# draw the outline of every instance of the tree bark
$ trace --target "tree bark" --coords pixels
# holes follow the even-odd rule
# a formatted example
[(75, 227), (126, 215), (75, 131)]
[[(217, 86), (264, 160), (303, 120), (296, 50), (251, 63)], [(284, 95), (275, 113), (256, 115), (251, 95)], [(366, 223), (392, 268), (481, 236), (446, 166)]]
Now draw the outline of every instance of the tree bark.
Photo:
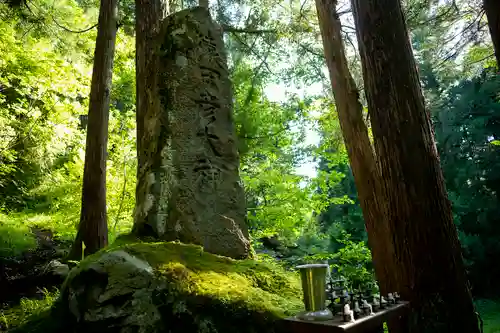
[(483, 6), (487, 17), (489, 29), (494, 48), (494, 50), (497, 62), (497, 67), (500, 67), (500, 1), (496, 0), (483, 0)]
[(433, 332), (479, 332), (478, 325), (465, 271), (456, 229), (453, 223), (451, 208), (445, 188), (429, 115), (425, 107), (416, 66), (399, 0), (352, 0), (362, 64), (364, 80), (377, 158), (380, 164), (383, 179), (382, 186), (387, 202), (386, 210), (395, 252), (397, 272), (403, 298), (410, 301), (412, 309), (409, 322), (408, 332), (428, 333)]
[(156, 50), (156, 40), (159, 29), (159, 24), (169, 13), (169, 0), (135, 0), (136, 10), (136, 102), (137, 146), (138, 168), (137, 176), (139, 180), (143, 168), (147, 153), (141, 140), (144, 136), (144, 130), (145, 126), (144, 122), (145, 116), (148, 112), (154, 112), (159, 110), (160, 106), (158, 90), (158, 77), (159, 59)]
[[(144, 131), (147, 126), (146, 121), (148, 114), (160, 114), (160, 100), (158, 88), (159, 56), (156, 50), (157, 46), (157, 41), (160, 23), (169, 13), (169, 0), (135, 0), (136, 10), (136, 123), (137, 127), (136, 132), (138, 165), (137, 170), (136, 205), (135, 211), (137, 212), (137, 203), (142, 201), (139, 185), (141, 181), (145, 176), (145, 163), (148, 158), (147, 141), (151, 139), (151, 134)], [(137, 220), (137, 214), (136, 212), (132, 232), (140, 236), (150, 235), (150, 230), (144, 229), (145, 225), (140, 221)]]
[(394, 267), (392, 243), (390, 239), (386, 221), (381, 203), (382, 197), (379, 188), (380, 177), (372, 147), (369, 139), (368, 132), (363, 116), (363, 108), (359, 100), (359, 93), (347, 64), (344, 45), (341, 35), (341, 24), (336, 9), (337, 2), (328, 0), (316, 0), (319, 24), (323, 41), (325, 57), (329, 71), (336, 108), (355, 181), (366, 227), (376, 273), (382, 293), (397, 291), (397, 286), (393, 271)]
[(84, 169), (82, 193), (82, 204), (80, 220), (77, 235), (69, 256), (70, 259), (82, 259), (82, 241), (85, 245), (85, 255), (92, 254), (107, 245), (108, 239), (106, 204), (106, 168), (110, 95), (117, 28), (117, 12), (118, 0), (108, 0), (100, 2), (100, 10), (94, 60), (90, 97), (86, 143), (86, 151)]

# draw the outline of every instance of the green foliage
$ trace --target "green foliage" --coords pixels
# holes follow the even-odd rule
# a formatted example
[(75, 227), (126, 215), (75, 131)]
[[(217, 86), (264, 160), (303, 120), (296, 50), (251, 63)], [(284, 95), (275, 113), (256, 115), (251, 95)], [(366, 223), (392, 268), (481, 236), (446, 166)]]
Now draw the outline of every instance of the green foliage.
[(495, 143), (500, 132), (499, 112), (500, 81), (495, 69), (485, 69), (480, 76), (464, 80), (447, 90), (439, 105), (435, 105), (436, 134), (447, 187), (452, 201), (455, 220), (459, 230), (465, 258), (476, 294), (488, 291), (499, 291), (497, 281), (500, 276), (500, 271), (491, 265), (491, 258), (500, 255), (500, 233), (498, 217), (498, 194), (500, 190), (498, 186), (499, 148)]
[(366, 241), (367, 237), (365, 229), (363, 216), (357, 195), (357, 191), (348, 158), (346, 150), (341, 137), (339, 125), (334, 108), (331, 104), (327, 106), (330, 109), (319, 118), (319, 123), (322, 134), (322, 140), (316, 151), (319, 160), (318, 167), (318, 178), (324, 178), (323, 186), (319, 185), (317, 191), (329, 199), (327, 206), (324, 210), (319, 210), (317, 219), (322, 232), (328, 235), (329, 241), (328, 250), (335, 252), (345, 246), (345, 235), (349, 235), (350, 239), (355, 242)]
[[(87, 106), (95, 30), (77, 34), (69, 31), (84, 30), (97, 22), (97, 2), (64, 0), (53, 4), (47, 0), (37, 0), (15, 12), (2, 7), (1, 37), (0, 70), (9, 75), (2, 75), (0, 84), (14, 91), (15, 95), (0, 92), (0, 135), (9, 135), (24, 144), (0, 148), (0, 205), (6, 213), (2, 216), (6, 230), (2, 235), (3, 248), (14, 256), (34, 245), (29, 229), (35, 226), (53, 230), (58, 238), (72, 239), (79, 220)], [(318, 98), (289, 94), (284, 102), (272, 102), (263, 91), (268, 83), (319, 66), (318, 58), (314, 56), (300, 64), (300, 70), (294, 63), (276, 75), (267, 70), (270, 64), (283, 63), (290, 51), (286, 45), (299, 25), (304, 25), (304, 34), (312, 37), (312, 31), (301, 17), (297, 27), (287, 27), (288, 22), (269, 17), (270, 2), (251, 3), (249, 16), (240, 12), (239, 6), (229, 2), (221, 4), (235, 10), (232, 15), (218, 7), (217, 19), (234, 26), (244, 23), (251, 29), (275, 29), (276, 33), (262, 34), (229, 34), (226, 39), (230, 54), (235, 95), (235, 117), (241, 160), (241, 173), (247, 195), (249, 223), (253, 239), (277, 234), (288, 244), (305, 243), (314, 238), (316, 215), (337, 198), (315, 191), (339, 180), (323, 173), (314, 180), (296, 174), (296, 167), (312, 155), (313, 148), (305, 144), (305, 129), (316, 122), (310, 112), (318, 108)], [(135, 148), (135, 82), (134, 39), (120, 30), (117, 39), (111, 106), (107, 169), (108, 216), (111, 240), (118, 234), (129, 230), (134, 206), (136, 167)], [(133, 4), (128, 2), (122, 7), (123, 24), (131, 24)], [(324, 251), (329, 237), (321, 236), (321, 244), (311, 247), (316, 252)], [(308, 6), (308, 17), (315, 17), (313, 7)], [(287, 50), (280, 56), (270, 48)], [(295, 16), (300, 8), (294, 7), (290, 14)], [(27, 118), (32, 126), (24, 126)]]
[(358, 242), (356, 243), (350, 240), (350, 235), (345, 234), (344, 239), (340, 241), (344, 246), (334, 255), (333, 259), (336, 259), (336, 263), (332, 267), (351, 284), (351, 288), (359, 289), (361, 287), (366, 287), (373, 283), (375, 279), (373, 270), (371, 266), (371, 253), (364, 242)]
[[(231, 75), (234, 87), (235, 120), (241, 159), (241, 174), (247, 196), (249, 225), (253, 242), (258, 253), (256, 261), (235, 263), (200, 252), (196, 247), (153, 244), (126, 245), (119, 241), (109, 249), (122, 246), (153, 263), (164, 273), (184, 272), (197, 281), (197, 292), (210, 296), (251, 298), (255, 308), (266, 308), (283, 315), (283, 310), (300, 308), (296, 276), (282, 273), (276, 262), (287, 268), (306, 262), (329, 261), (334, 272), (348, 279), (352, 287), (368, 286), (374, 279), (364, 222), (353, 177), (330, 93), (290, 93), (292, 84), (299, 88), (315, 86), (330, 88), (327, 80), (314, 3), (291, 2), (285, 6), (267, 1), (223, 1), (214, 6), (215, 17), (224, 24), (264, 33), (229, 33), (224, 37), (230, 56)], [(87, 108), (95, 30), (75, 34), (67, 30), (83, 30), (97, 23), (97, 1), (93, 0), (33, 0), (28, 8), (11, 9), (0, 3), (0, 185), (0, 256), (16, 256), (37, 245), (30, 229), (36, 227), (49, 228), (61, 239), (72, 240), (79, 220)], [(500, 271), (490, 260), (500, 255), (500, 238), (498, 202), (498, 177), (500, 140), (499, 103), (500, 82), (497, 73), (483, 69), (494, 65), (491, 44), (477, 28), (484, 24), (484, 18), (476, 17), (479, 2), (406, 0), (405, 6), (425, 94), (433, 115), (439, 151), (456, 222), (475, 293), (487, 294), (497, 290)], [(107, 174), (108, 215), (111, 240), (130, 229), (134, 204), (136, 175), (135, 132), (135, 74), (133, 26), (133, 2), (127, 1), (121, 4), (121, 21), (126, 27), (118, 33), (111, 97)], [(0, 323), (10, 326), (26, 323), (26, 315), (41, 316), (53, 300), (49, 293), (43, 301), (23, 300), (20, 306), (3, 312)], [(486, 332), (498, 332), (498, 303), (481, 301), (477, 306), (484, 319)], [(317, 176), (311, 179), (297, 174), (296, 168), (312, 157), (318, 162)], [(265, 252), (258, 239), (276, 235), (282, 246), (279, 250)], [(284, 101), (277, 102), (265, 89), (273, 83), (288, 91)], [(306, 130), (312, 127), (321, 134), (319, 146), (306, 145)], [(362, 80), (359, 63), (352, 57), (351, 69), (359, 86)], [(461, 38), (453, 37), (459, 25), (468, 27)], [(195, 1), (184, 1), (182, 6), (195, 5)], [(283, 293), (277, 298), (269, 293)], [(348, 52), (352, 49), (346, 38)]]
[(16, 219), (12, 217), (8, 217), (3, 214), (0, 214), (0, 256), (5, 257), (18, 256), (24, 251), (25, 251), (36, 246), (36, 241), (29, 227), (25, 223), (25, 218), (20, 219)]
[(371, 253), (364, 241), (356, 242), (352, 241), (349, 234), (342, 232), (341, 236), (335, 240), (343, 246), (337, 252), (325, 252), (302, 256), (301, 261), (308, 263), (315, 263), (321, 261), (328, 261), (335, 276), (344, 278), (347, 282), (350, 289), (367, 288), (374, 284), (375, 280), (374, 272), (371, 263)]
[[(80, 214), (81, 181), (83, 170), (86, 119), (92, 59), (88, 56), (94, 52), (95, 31), (77, 34), (68, 31), (90, 26), (96, 22), (96, 8), (71, 1), (58, 2), (57, 6), (41, 0), (30, 4), (32, 8), (17, 14), (0, 5), (0, 12), (5, 18), (0, 24), (0, 115), (0, 211), (4, 211), (2, 218), (2, 227), (9, 231), (1, 234), (2, 248), (10, 248), (10, 254), (17, 254), (33, 244), (32, 238), (28, 231), (29, 227), (36, 226), (52, 229), (58, 236), (69, 239), (74, 237)], [(111, 102), (108, 171), (107, 179), (108, 211), (112, 238), (119, 232), (127, 231), (131, 226), (135, 192), (135, 83), (134, 40), (120, 31), (117, 42)], [(36, 20), (32, 25), (26, 24), (31, 20)]]
[(320, 211), (327, 202), (315, 192), (316, 185), (304, 177), (296, 174), (295, 169), (309, 148), (303, 144), (305, 131), (304, 127), (310, 120), (308, 113), (313, 101), (303, 100), (292, 96), (288, 103), (271, 102), (263, 93), (264, 83), (245, 62), (241, 62), (233, 70), (232, 80), (235, 87), (235, 116), (236, 128), (239, 140), (239, 150), (241, 158), (241, 174), (245, 187), (247, 197), (249, 225), (253, 236), (259, 238), (276, 234), (289, 242), (296, 240), (304, 227), (310, 223), (313, 211)]
[[(13, 227), (22, 219), (30, 220), (38, 216), (37, 225), (50, 228), (62, 236), (72, 238), (79, 219), (87, 106), (92, 52), (95, 32), (73, 35), (60, 26), (80, 30), (96, 22), (96, 1), (78, 2), (64, 1), (52, 8), (43, 0), (36, 0), (33, 13), (25, 9), (22, 15), (8, 15), (9, 21), (4, 21), (6, 41), (0, 63), (15, 63), (18, 69), (12, 65), (4, 70), (11, 76), (24, 82), (26, 89), (43, 92), (48, 105), (44, 111), (50, 121), (33, 120), (34, 125), (29, 134), (31, 147), (10, 148), (0, 152), (3, 161), (0, 165), (2, 191), (0, 201)], [(313, 221), (313, 211), (319, 211), (327, 202), (314, 191), (321, 179), (314, 183), (294, 171), (311, 148), (304, 145), (304, 127), (309, 121), (310, 100), (292, 96), (287, 102), (279, 103), (269, 101), (263, 91), (269, 74), (253, 68), (247, 57), (233, 64), (232, 76), (235, 89), (235, 116), (240, 147), (242, 176), (246, 190), (249, 207), (249, 221), (254, 238), (278, 233), (291, 243), (300, 235), (302, 229)], [(111, 237), (130, 228), (134, 206), (136, 169), (135, 146), (135, 83), (134, 40), (120, 30), (117, 39), (111, 106), (107, 169), (108, 214)], [(27, 127), (11, 119), (16, 109), (26, 113), (30, 101), (26, 94), (13, 98), (0, 94), (9, 104), (0, 109), (0, 123), (5, 124), (0, 131), (11, 131), (16, 138), (25, 132)], [(267, 25), (270, 19), (256, 13), (252, 14), (257, 25)], [(36, 28), (30, 29), (26, 23), (26, 17), (39, 20)], [(64, 40), (53, 35), (56, 31), (61, 32)], [(43, 52), (38, 53), (37, 44), (43, 45)], [(229, 22), (236, 23), (237, 17), (228, 18)], [(30, 227), (36, 223), (22, 221)], [(45, 53), (50, 62), (41, 58)], [(33, 156), (45, 150), (47, 154)], [(30, 65), (30, 72), (22, 71)], [(53, 87), (62, 87), (53, 93)]]
[(56, 300), (59, 295), (59, 291), (51, 292), (44, 290), (42, 299), (34, 299), (22, 298), (19, 305), (8, 309), (4, 311), (0, 310), (0, 329), (7, 330), (24, 325), (31, 321), (32, 322), (44, 317)]
[(30, 190), (39, 184), (43, 176), (60, 161), (73, 153), (70, 147), (78, 143), (82, 137), (77, 132), (75, 116), (82, 111), (84, 106), (78, 101), (87, 94), (87, 90), (83, 68), (74, 67), (69, 60), (59, 56), (51, 40), (40, 38), (35, 38), (29, 34), (23, 36), (12, 27), (16, 22), (1, 21), (0, 26), (0, 37), (2, 41), (0, 48), (0, 85), (2, 93), (0, 100), (0, 135), (2, 139), (0, 146), (0, 188), (2, 189), (0, 197), (0, 207), (11, 210), (26, 207), (28, 204), (24, 198)]
[(498, 315), (500, 312), (500, 301), (494, 300), (481, 299), (475, 302), (476, 308), (482, 319), (484, 323), (484, 333), (496, 333), (500, 332), (500, 316)]
[[(484, 31), (476, 31), (477, 27), (485, 23), (481, 10), (480, 2), (448, 1), (442, 2), (430, 3), (426, 10), (420, 9), (413, 23), (412, 38), (424, 90), (433, 120), (436, 139), (447, 189), (452, 204), (455, 222), (457, 226), (465, 260), (475, 295), (489, 295), (500, 292), (496, 282), (500, 274), (491, 260), (499, 254), (497, 192), (495, 185), (497, 179), (496, 170), (498, 166), (498, 151), (497, 138), (499, 131), (497, 115), (499, 110), (498, 100), (500, 89), (498, 75), (492, 65), (494, 65), (493, 50), (490, 39), (484, 35)], [(419, 0), (410, 0), (410, 5), (423, 2)], [(461, 26), (457, 32), (457, 25)]]
[[(214, 16), (222, 23), (251, 31), (262, 30), (266, 33), (229, 33), (225, 35), (234, 89), (235, 118), (241, 161), (241, 174), (247, 196), (249, 228), (256, 248), (261, 253), (259, 238), (276, 235), (286, 250), (259, 255), (260, 261), (281, 256), (286, 267), (305, 261), (332, 260), (337, 270), (355, 284), (368, 283), (373, 277), (362, 212), (326, 76), (321, 41), (317, 38), (318, 28), (314, 3), (292, 3), (283, 6), (267, 1), (234, 1), (224, 0), (213, 7)], [(72, 239), (79, 221), (87, 107), (95, 32), (72, 33), (68, 30), (84, 30), (97, 22), (97, 1), (64, 1), (33, 0), (28, 8), (12, 9), (0, 4), (0, 211), (0, 255), (16, 255), (36, 245), (29, 229), (33, 227), (50, 228), (59, 238)], [(500, 87), (494, 74), (487, 72), (475, 78), (492, 60), (490, 43), (479, 33), (475, 42), (470, 31), (455, 49), (451, 37), (457, 24), (474, 22), (476, 7), (461, 0), (459, 10), (454, 9), (452, 2), (408, 0), (405, 5), (426, 97), (433, 112), (443, 167), (468, 266), (476, 286), (493, 287), (500, 273), (490, 268), (490, 254), (500, 254), (497, 227), (496, 169), (499, 141), (496, 114), (498, 110), (497, 93)], [(130, 229), (134, 204), (136, 175), (135, 132), (135, 83), (134, 38), (130, 27), (133, 22), (134, 3), (126, 0), (121, 7), (125, 31), (120, 29), (117, 39), (110, 117), (107, 180), (109, 229), (111, 238)], [(297, 174), (296, 168), (311, 158), (318, 162), (317, 177), (309, 178)], [(286, 91), (285, 100), (277, 102), (265, 89), (274, 84)], [(321, 141), (318, 146), (306, 145), (306, 131), (312, 128), (320, 133)], [(359, 63), (352, 57), (351, 69), (360, 88), (362, 79)], [(299, 90), (310, 86), (319, 86), (315, 94)], [(196, 5), (191, 1), (184, 1), (183, 6)], [(347, 38), (348, 55), (353, 50)], [(487, 272), (493, 275), (483, 284)], [(320, 92), (322, 86), (328, 93)]]

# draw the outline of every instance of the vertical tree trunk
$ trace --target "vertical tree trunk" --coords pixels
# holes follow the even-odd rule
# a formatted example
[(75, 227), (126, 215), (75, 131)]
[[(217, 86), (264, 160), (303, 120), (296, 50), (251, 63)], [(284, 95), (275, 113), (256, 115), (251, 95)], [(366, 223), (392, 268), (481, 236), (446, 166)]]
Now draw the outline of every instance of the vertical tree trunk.
[(416, 67), (399, 0), (353, 0), (353, 9), (357, 29), (365, 86), (377, 157), (380, 163), (383, 180), (382, 187), (388, 200), (386, 211), (394, 245), (398, 277), (401, 287), (402, 296), (410, 301), (412, 309), (408, 332), (430, 333), (465, 332), (475, 333), (479, 330), (461, 254), (457, 233), (452, 218), (451, 208), (445, 188), (428, 112), (425, 107)]
[(136, 10), (136, 110), (137, 132), (138, 171), (138, 178), (142, 165), (143, 167), (146, 152), (143, 148), (142, 143), (140, 139), (144, 128), (144, 116), (149, 110), (159, 108), (158, 86), (158, 57), (155, 51), (156, 43), (156, 37), (158, 33), (160, 23), (169, 13), (169, 0), (135, 0)]
[[(169, 7), (169, 0), (135, 0), (136, 10), (136, 104), (137, 144), (138, 170), (137, 168), (137, 182), (140, 183), (146, 176), (144, 171), (148, 153), (143, 140), (149, 136), (144, 132), (146, 127), (145, 120), (148, 114), (159, 114), (160, 102), (158, 87), (159, 58), (156, 49), (160, 22), (168, 15)], [(143, 236), (147, 234), (151, 231), (143, 229), (144, 225), (134, 220), (133, 232)], [(136, 190), (136, 202), (141, 202), (142, 200), (140, 191)], [(155, 125), (160, 126), (159, 121)]]
[(81, 216), (76, 238), (69, 256), (72, 259), (82, 259), (82, 241), (85, 245), (85, 255), (92, 254), (107, 245), (108, 235), (106, 205), (106, 168), (109, 112), (109, 104), (116, 36), (117, 30), (117, 12), (118, 0), (101, 1), (95, 52), (90, 97), (86, 143), (86, 151), (83, 180)]
[(360, 200), (373, 258), (376, 274), (380, 284), (381, 291), (385, 293), (397, 291), (397, 285), (393, 273), (393, 252), (386, 221), (379, 201), (384, 199), (378, 191), (380, 179), (372, 146), (369, 139), (368, 132), (362, 113), (363, 108), (359, 100), (359, 93), (350, 72), (348, 67), (341, 35), (341, 24), (336, 9), (336, 1), (324, 0), (316, 0), (319, 24), (322, 35), (325, 56), (328, 68), (337, 111), (343, 135)]
[(487, 19), (492, 41), (493, 42), (495, 54), (497, 62), (497, 67), (500, 67), (500, 1), (496, 0), (483, 0), (483, 6), (486, 13)]

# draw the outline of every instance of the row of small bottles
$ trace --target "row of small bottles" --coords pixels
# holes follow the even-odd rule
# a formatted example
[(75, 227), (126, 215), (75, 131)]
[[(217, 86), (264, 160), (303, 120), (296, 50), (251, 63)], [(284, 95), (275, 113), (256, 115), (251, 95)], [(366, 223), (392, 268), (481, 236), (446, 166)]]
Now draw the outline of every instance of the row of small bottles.
[(354, 301), (354, 308), (352, 311), (350, 305), (351, 301), (349, 300), (346, 301), (343, 307), (343, 318), (345, 322), (351, 322), (358, 319), (364, 315), (374, 315), (374, 312), (380, 311), (397, 304), (400, 300), (400, 295), (396, 292), (387, 294), (387, 301), (384, 296), (373, 296), (371, 304), (364, 298), (360, 307), (359, 302), (359, 298)]

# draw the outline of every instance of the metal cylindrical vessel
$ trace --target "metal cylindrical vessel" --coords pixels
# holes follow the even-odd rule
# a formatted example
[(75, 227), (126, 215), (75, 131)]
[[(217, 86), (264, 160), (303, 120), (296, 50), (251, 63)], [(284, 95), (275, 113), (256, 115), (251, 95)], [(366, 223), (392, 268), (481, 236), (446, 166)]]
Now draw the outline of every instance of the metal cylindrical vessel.
[(302, 284), (304, 305), (307, 312), (313, 312), (325, 310), (326, 306), (326, 276), (328, 268), (328, 264), (307, 264), (295, 267), (300, 270)]

